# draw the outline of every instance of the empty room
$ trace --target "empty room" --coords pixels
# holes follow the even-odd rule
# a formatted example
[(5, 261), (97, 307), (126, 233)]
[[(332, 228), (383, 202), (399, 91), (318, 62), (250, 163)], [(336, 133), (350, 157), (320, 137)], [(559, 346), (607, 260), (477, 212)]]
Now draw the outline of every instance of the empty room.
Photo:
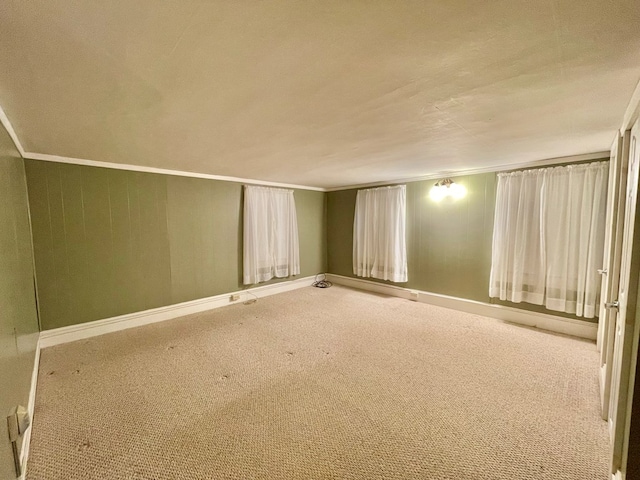
[(0, 0), (0, 408), (6, 417), (6, 433), (0, 433), (0, 480), (259, 479), (640, 480), (640, 383), (637, 379), (640, 332), (640, 146), (640, 5), (637, 0), (392, 1), (388, 0), (131, 0), (76, 2), (69, 0)]

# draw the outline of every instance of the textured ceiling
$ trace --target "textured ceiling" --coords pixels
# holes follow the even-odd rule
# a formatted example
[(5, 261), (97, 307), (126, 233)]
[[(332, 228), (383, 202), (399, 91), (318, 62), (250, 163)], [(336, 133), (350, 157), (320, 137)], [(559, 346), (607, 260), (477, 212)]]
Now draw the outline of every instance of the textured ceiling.
[(607, 150), (640, 76), (640, 5), (637, 0), (371, 1), (342, 0), (190, 1), (131, 0), (79, 2), (68, 0), (1, 0), (0, 5), (0, 102), (26, 151), (94, 160), (326, 187), (382, 181), (463, 169), (495, 166)]

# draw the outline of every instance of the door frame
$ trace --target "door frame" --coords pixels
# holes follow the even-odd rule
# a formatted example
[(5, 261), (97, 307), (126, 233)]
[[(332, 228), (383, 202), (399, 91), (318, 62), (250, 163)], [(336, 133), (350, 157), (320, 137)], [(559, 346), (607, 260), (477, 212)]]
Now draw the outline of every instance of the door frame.
[(616, 300), (618, 295), (625, 214), (625, 209), (627, 185), (629, 145), (629, 135), (627, 131), (623, 137), (617, 134), (611, 148), (607, 205), (605, 243), (604, 250), (600, 308), (597, 343), (600, 354), (599, 382), (600, 386), (601, 414), (604, 420), (608, 420), (611, 392), (611, 381), (617, 311), (605, 307), (606, 303)]
[[(612, 457), (611, 472), (615, 475), (625, 475), (628, 455), (631, 414), (638, 350), (638, 341), (640, 337), (640, 321), (636, 321), (638, 294), (640, 267), (640, 211), (637, 192), (638, 184), (638, 170), (640, 170), (640, 120), (635, 122), (630, 135), (628, 188), (625, 195), (629, 197), (631, 188), (636, 188), (635, 204), (628, 203), (635, 208), (634, 212), (625, 212), (626, 217), (633, 213), (633, 218), (626, 219), (623, 246), (622, 273), (627, 262), (629, 280), (625, 299), (616, 322), (616, 338), (614, 347), (611, 394), (609, 417), (609, 427), (612, 438), (611, 453)], [(634, 164), (636, 169), (632, 172)]]

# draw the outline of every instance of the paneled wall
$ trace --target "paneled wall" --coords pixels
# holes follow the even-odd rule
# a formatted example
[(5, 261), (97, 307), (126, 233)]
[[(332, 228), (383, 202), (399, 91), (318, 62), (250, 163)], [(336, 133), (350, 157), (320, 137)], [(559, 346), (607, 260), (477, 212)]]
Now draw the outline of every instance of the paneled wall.
[[(173, 304), (208, 296), (209, 291), (227, 292), (237, 290), (241, 283), (242, 261), (241, 213), (242, 207), (242, 190), (237, 184), (228, 182), (214, 182), (204, 179), (181, 177), (167, 177), (169, 241), (171, 254), (171, 288)], [(219, 255), (222, 250), (226, 255)]]
[[(167, 176), (167, 185), (169, 240), (171, 264), (171, 290), (173, 303), (181, 302), (209, 296), (211, 291), (228, 292), (242, 287), (242, 225), (243, 195), (241, 186), (236, 183), (185, 177)], [(301, 276), (313, 275), (326, 270), (326, 230), (324, 194), (318, 191), (296, 190), (294, 194), (296, 205), (300, 246)]]
[[(462, 200), (447, 198), (438, 203), (431, 200), (428, 195), (435, 181), (407, 182), (407, 241), (409, 281), (401, 286), (434, 293), (489, 303), (497, 303), (522, 309), (572, 318), (578, 318), (572, 315), (548, 310), (542, 306), (523, 303), (517, 304), (490, 299), (488, 295), (497, 178), (495, 173), (455, 177), (454, 181), (465, 186), (468, 192)], [(329, 272), (355, 278), (352, 266), (352, 242), (354, 213), (357, 190), (346, 190), (327, 193), (328, 225), (328, 264)], [(580, 317), (581, 320), (598, 321)]]
[(4, 128), (0, 124), (0, 327), (0, 408), (2, 424), (0, 438), (0, 478), (7, 479), (15, 477), (11, 445), (7, 438), (5, 416), (11, 407), (18, 404), (27, 406), (28, 402), (38, 334), (38, 323), (34, 285), (32, 248), (24, 167), (24, 163)]
[[(238, 183), (28, 160), (26, 161), (42, 328), (47, 329), (91, 321), (229, 292), (242, 288), (242, 185)], [(313, 275), (326, 269), (325, 215), (324, 192), (295, 190), (295, 197), (299, 223), (301, 260), (301, 276)]]
[(94, 320), (165, 305), (170, 296), (169, 279), (170, 275), (166, 212), (166, 191), (164, 178), (159, 175), (26, 160), (42, 327), (46, 329)]
[[(454, 178), (467, 188), (467, 195), (461, 200), (445, 199), (438, 204), (430, 200), (428, 194), (435, 181), (407, 182), (407, 244), (409, 280), (404, 286), (425, 291), (481, 301), (488, 302), (488, 282), (490, 266), (496, 175), (491, 173)], [(354, 277), (352, 266), (352, 242), (355, 202), (357, 190), (328, 192), (327, 204), (328, 210), (328, 265), (331, 273)]]

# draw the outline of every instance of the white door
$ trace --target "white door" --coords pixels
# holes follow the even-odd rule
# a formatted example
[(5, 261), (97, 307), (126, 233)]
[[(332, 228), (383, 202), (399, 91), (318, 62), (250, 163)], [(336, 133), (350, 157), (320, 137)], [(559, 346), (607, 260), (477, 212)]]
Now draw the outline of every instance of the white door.
[(598, 332), (598, 345), (600, 352), (600, 390), (602, 419), (608, 420), (609, 415), (612, 363), (614, 348), (614, 338), (617, 309), (607, 309), (604, 304), (610, 304), (618, 298), (619, 283), (625, 212), (627, 182), (629, 133), (623, 138), (617, 135), (611, 149), (606, 220), (607, 229), (605, 233), (603, 266), (600, 272), (602, 276)]
[(635, 361), (633, 347), (637, 348), (638, 333), (635, 323), (640, 257), (640, 228), (634, 228), (640, 209), (637, 209), (638, 169), (640, 161), (640, 152), (638, 144), (639, 125), (637, 121), (631, 131), (630, 140), (629, 161), (626, 196), (626, 206), (622, 250), (622, 257), (619, 287), (618, 306), (614, 338), (615, 338), (611, 384), (611, 395), (609, 413), (609, 426), (612, 439), (612, 473), (625, 469), (628, 443), (630, 416), (630, 406), (629, 398), (632, 391), (635, 372)]

